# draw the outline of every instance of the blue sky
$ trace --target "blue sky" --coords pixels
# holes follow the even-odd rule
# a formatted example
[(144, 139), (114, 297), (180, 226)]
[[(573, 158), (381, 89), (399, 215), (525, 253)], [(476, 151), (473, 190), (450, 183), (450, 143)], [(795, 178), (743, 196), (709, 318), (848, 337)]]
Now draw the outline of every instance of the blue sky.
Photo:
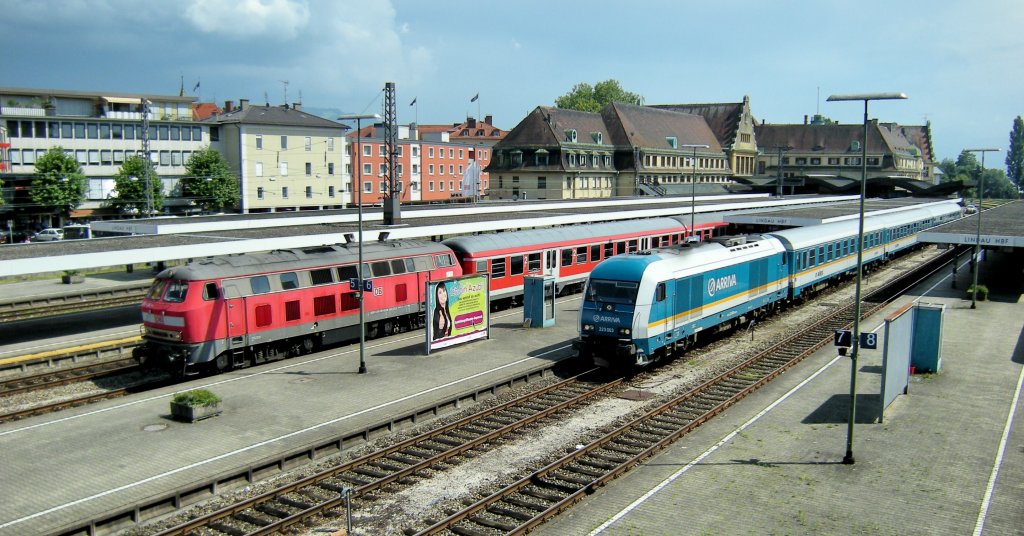
[[(905, 124), (932, 123), (938, 159), (955, 157), (967, 147), (1007, 147), (1013, 119), (1024, 111), (1024, 4), (1018, 0), (800, 1), (726, 0), (718, 3), (685, 0), (589, 1), (325, 0), (78, 0), (0, 0), (0, 50), (4, 51), (1, 86), (177, 94), (181, 80), (204, 101), (250, 99), (253, 103), (295, 101), (326, 114), (380, 112), (384, 82), (396, 82), (399, 122), (457, 123), (469, 115), (493, 115), (495, 125), (509, 130), (537, 105), (549, 105), (578, 83), (617, 79), (625, 89), (642, 95), (647, 103), (737, 102), (749, 94), (755, 118), (772, 123), (799, 123), (817, 112), (844, 123), (862, 122), (862, 104), (825, 102), (831, 93), (905, 92), (910, 100), (871, 103), (870, 117)], [(1004, 154), (988, 156), (988, 167), (1003, 167)]]

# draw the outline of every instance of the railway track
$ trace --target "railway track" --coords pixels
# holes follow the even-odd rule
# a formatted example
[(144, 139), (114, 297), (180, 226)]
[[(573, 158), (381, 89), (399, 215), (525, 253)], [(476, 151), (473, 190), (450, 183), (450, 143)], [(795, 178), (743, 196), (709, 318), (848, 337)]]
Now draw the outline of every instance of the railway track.
[(387, 448), (285, 486), (160, 532), (160, 536), (195, 534), (273, 534), (287, 529), (342, 505), (353, 498), (363, 496), (386, 486), (402, 486), (412, 481), (420, 474), (442, 465), (457, 463), (470, 452), (573, 407), (605, 395), (622, 385), (622, 379), (596, 384), (584, 382), (577, 376), (406, 440)]
[(123, 358), (115, 360), (106, 361), (37, 374), (7, 379), (0, 381), (0, 397), (3, 397), (95, 379), (115, 374), (136, 370), (140, 367), (135, 360), (130, 358)]
[[(845, 328), (852, 323), (853, 303), (834, 309), (824, 318), (698, 387), (658, 407), (561, 458), (418, 532), (417, 536), (452, 534), (463, 536), (489, 536), (495, 534), (523, 534), (570, 507), (591, 492), (637, 466), (829, 343), (835, 330)], [(898, 295), (938, 269), (950, 255), (941, 255), (910, 275), (894, 280), (866, 297), (861, 317), (867, 317), (884, 307), (893, 296)]]
[(150, 281), (135, 285), (127, 285), (95, 290), (76, 294), (42, 296), (18, 300), (0, 302), (0, 322), (9, 322), (103, 309), (139, 304), (150, 286)]

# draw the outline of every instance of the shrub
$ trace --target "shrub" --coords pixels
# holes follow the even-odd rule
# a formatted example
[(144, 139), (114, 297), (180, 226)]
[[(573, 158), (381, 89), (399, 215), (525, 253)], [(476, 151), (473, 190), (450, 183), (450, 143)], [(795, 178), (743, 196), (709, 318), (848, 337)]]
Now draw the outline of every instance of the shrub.
[(208, 407), (221, 403), (221, 398), (210, 391), (205, 389), (197, 389), (189, 391), (177, 393), (172, 399), (172, 404), (180, 404), (192, 407)]
[[(989, 291), (986, 285), (979, 284), (977, 287), (977, 300), (986, 300)], [(967, 290), (967, 297), (971, 299), (974, 295), (974, 285), (971, 285)]]

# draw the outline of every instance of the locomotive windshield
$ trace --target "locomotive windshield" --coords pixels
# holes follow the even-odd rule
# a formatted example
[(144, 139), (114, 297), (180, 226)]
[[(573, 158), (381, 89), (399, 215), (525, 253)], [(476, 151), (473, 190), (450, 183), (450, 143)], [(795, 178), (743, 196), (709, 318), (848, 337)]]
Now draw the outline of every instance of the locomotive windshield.
[(591, 279), (588, 284), (585, 299), (586, 301), (607, 303), (612, 303), (631, 304), (635, 302), (638, 290), (638, 283), (634, 282), (605, 280), (599, 280)]
[(152, 300), (160, 300), (166, 287), (167, 281), (166, 279), (156, 279), (151, 286), (147, 293), (146, 298)]

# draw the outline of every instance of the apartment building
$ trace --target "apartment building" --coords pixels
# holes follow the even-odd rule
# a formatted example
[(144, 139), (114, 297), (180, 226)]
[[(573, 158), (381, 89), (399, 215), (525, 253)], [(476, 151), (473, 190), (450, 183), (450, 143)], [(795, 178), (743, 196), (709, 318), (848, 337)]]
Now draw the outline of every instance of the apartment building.
[(232, 101), (226, 102), (222, 114), (213, 116), (202, 122), (210, 129), (211, 147), (220, 152), (239, 179), (241, 191), (241, 213), (251, 213), (342, 208), (350, 201), (342, 171), (346, 125), (303, 112), (300, 104), (275, 106), (250, 104), (247, 99), (241, 99), (237, 108)]
[[(401, 184), (400, 202), (421, 202), (444, 201), (459, 197), (480, 196), (486, 192), (489, 182), (489, 175), (482, 171), (490, 162), (492, 151), (489, 146), (469, 141), (451, 141), (450, 133), (434, 131), (421, 132), (415, 124), (399, 126), (395, 158), (395, 176)], [(357, 139), (355, 132), (347, 135), (346, 156), (346, 171), (351, 185), (351, 172), (359, 166), (358, 180), (362, 190), (362, 200), (364, 204), (380, 203), (387, 189), (386, 181), (388, 161), (382, 124), (365, 126)]]
[[(116, 193), (113, 178), (128, 157), (142, 154), (143, 128), (145, 123), (151, 159), (156, 165), (157, 174), (168, 200), (165, 210), (175, 210), (175, 194), (180, 195), (179, 181), (185, 174), (185, 164), (193, 152), (209, 144), (209, 126), (193, 122), (192, 107), (195, 97), (145, 94), (0, 87), (0, 123), (5, 131), (7, 146), (1, 154), (5, 204), (0, 208), (18, 227), (62, 224), (43, 207), (37, 207), (31, 202), (30, 191), (36, 160), (52, 147), (60, 146), (67, 154), (75, 157), (88, 180), (85, 202), (69, 215), (82, 220), (119, 216), (104, 205)], [(147, 121), (143, 121), (143, 109), (148, 109)]]

